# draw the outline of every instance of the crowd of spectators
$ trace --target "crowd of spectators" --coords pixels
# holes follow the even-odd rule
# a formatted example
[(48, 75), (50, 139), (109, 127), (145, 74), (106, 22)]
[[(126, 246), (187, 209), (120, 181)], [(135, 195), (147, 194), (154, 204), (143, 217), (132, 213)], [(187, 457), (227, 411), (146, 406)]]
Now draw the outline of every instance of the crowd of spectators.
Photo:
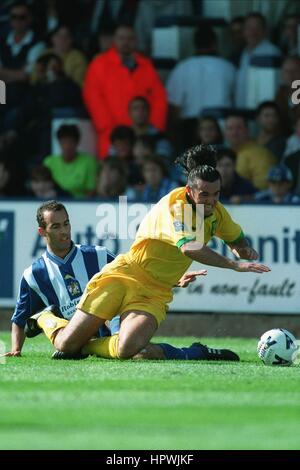
[[(178, 153), (195, 144), (214, 144), (217, 149), (217, 167), (222, 177), (221, 201), (235, 203), (300, 203), (300, 105), (292, 104), (293, 82), (300, 79), (300, 59), (297, 47), (297, 32), (300, 27), (300, 11), (287, 15), (273, 31), (263, 15), (256, 12), (234, 18), (226, 27), (227, 54), (219, 54), (218, 35), (209, 22), (200, 20), (195, 27), (194, 46), (189, 57), (179, 61), (170, 72), (164, 84), (151, 59), (151, 34), (156, 18), (163, 15), (198, 15), (198, 1), (154, 0), (74, 0), (70, 9), (70, 1), (36, 0), (21, 1), (5, 0), (0, 5), (0, 79), (6, 84), (6, 104), (0, 106), (0, 198), (14, 197), (96, 199), (114, 199), (125, 194), (129, 200), (156, 201), (178, 185), (185, 184), (185, 176), (173, 164)], [(281, 79), (273, 98), (259, 103), (256, 109), (249, 109), (246, 98), (251, 59), (267, 56), (281, 61)], [(89, 154), (82, 147), (80, 125), (65, 121), (56, 130), (59, 152), (53, 152), (53, 118), (58, 109), (85, 113), (92, 122), (97, 138), (95, 154)], [(221, 120), (207, 112), (208, 108), (228, 110)]]

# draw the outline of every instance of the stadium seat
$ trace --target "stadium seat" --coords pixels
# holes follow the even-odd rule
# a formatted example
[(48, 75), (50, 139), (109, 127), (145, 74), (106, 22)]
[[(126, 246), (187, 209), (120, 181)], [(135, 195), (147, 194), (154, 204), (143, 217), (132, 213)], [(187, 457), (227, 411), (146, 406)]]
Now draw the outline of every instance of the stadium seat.
[(93, 125), (85, 109), (68, 107), (66, 108), (54, 108), (52, 113), (51, 134), (51, 148), (52, 154), (56, 154), (60, 153), (60, 149), (58, 141), (56, 137), (56, 133), (59, 127), (63, 124), (75, 124), (80, 128), (81, 138), (79, 146), (79, 150), (95, 156), (97, 155), (97, 136)]
[(152, 56), (155, 58), (163, 58), (172, 59), (177, 61), (193, 55), (194, 51), (194, 33), (195, 27), (200, 25), (201, 23), (210, 25), (216, 29), (216, 33), (219, 27), (223, 28), (226, 24), (225, 20), (221, 18), (203, 18), (192, 16), (166, 16), (157, 18), (152, 34)]
[(255, 109), (261, 101), (269, 100), (274, 100), (279, 81), (280, 68), (281, 64), (281, 57), (265, 56), (252, 57), (250, 64), (248, 76), (248, 82), (246, 102), (248, 109)]

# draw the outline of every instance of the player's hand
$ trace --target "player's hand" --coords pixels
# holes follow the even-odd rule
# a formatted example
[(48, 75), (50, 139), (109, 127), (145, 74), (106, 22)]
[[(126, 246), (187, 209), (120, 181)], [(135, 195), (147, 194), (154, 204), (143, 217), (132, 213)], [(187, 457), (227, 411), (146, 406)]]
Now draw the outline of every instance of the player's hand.
[(0, 355), (0, 357), (21, 357), (21, 351), (11, 351), (9, 352), (8, 352), (4, 354)]
[(253, 248), (249, 247), (242, 247), (240, 248), (234, 248), (231, 250), (234, 255), (238, 258), (250, 260), (257, 260), (259, 256), (257, 252)]
[(182, 277), (178, 282), (176, 286), (177, 287), (179, 287), (186, 288), (190, 283), (195, 281), (198, 275), (199, 276), (206, 276), (207, 274), (207, 270), (201, 270), (197, 271), (193, 271), (185, 273)]
[(236, 263), (236, 267), (234, 269), (235, 271), (242, 272), (248, 272), (259, 273), (261, 274), (265, 272), (270, 272), (271, 270), (268, 266), (256, 263), (249, 263), (245, 262), (247, 263)]

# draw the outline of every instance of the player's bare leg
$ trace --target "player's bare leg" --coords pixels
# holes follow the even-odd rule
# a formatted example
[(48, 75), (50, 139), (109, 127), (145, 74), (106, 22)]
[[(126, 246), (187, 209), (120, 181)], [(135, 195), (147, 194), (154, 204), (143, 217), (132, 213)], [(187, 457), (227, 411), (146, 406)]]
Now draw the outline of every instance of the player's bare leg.
[(97, 332), (100, 327), (104, 324), (106, 320), (84, 312), (78, 309), (66, 327), (58, 330), (53, 343), (56, 349), (62, 352), (69, 353), (78, 352)]
[(148, 344), (158, 327), (157, 321), (153, 315), (143, 311), (132, 311), (126, 312), (121, 316), (121, 325), (119, 334), (118, 357), (124, 359), (132, 358), (134, 356)]

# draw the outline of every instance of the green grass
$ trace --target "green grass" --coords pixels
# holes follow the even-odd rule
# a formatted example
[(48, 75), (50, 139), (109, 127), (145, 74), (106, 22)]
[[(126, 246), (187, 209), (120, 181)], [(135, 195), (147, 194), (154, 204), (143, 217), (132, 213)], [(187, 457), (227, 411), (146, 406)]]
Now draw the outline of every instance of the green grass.
[[(300, 382), (298, 365), (287, 368), (265, 367), (256, 356), (256, 340), (236, 339), (206, 339), (210, 346), (226, 346), (238, 352), (243, 360), (239, 363), (212, 363), (204, 362), (114, 361), (89, 358), (83, 361), (50, 361), (52, 347), (43, 336), (27, 341), (22, 358), (8, 358), (5, 364), (0, 364), (0, 449), (229, 449), (300, 449)], [(194, 338), (163, 338), (164, 341), (183, 346), (191, 343)], [(0, 337), (9, 346), (9, 333), (4, 333)]]

